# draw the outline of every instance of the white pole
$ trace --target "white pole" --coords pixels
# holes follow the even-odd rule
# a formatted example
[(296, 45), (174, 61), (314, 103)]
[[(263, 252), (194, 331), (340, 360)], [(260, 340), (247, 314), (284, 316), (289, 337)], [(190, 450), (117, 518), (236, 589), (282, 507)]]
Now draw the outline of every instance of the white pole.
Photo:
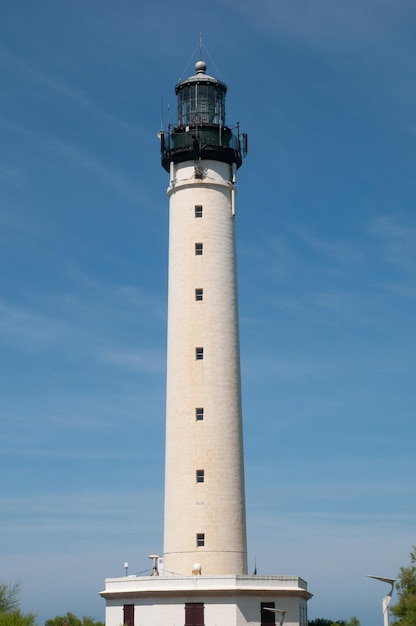
[(389, 626), (389, 613), (388, 608), (390, 604), (392, 596), (393, 589), (395, 581), (395, 579), (393, 579), (377, 576), (372, 575), (368, 575), (368, 577), (384, 582), (391, 585), (391, 589), (387, 595), (383, 597), (382, 602), (382, 609), (384, 621), (384, 626)]

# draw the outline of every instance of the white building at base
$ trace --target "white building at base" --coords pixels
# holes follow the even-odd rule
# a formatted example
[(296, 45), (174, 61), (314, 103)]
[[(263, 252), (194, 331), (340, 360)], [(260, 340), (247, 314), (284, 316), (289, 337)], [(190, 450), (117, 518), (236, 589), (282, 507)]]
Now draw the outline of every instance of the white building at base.
[[(106, 599), (106, 626), (122, 626), (122, 624), (134, 624), (134, 626), (176, 626), (190, 625), (224, 626), (269, 625), (281, 622), (283, 618), (286, 626), (307, 626), (307, 600), (312, 596), (307, 590), (307, 583), (300, 578), (288, 576), (213, 576), (193, 576), (173, 577), (157, 576), (141, 577), (131, 576), (107, 579), (105, 591), (100, 594)], [(270, 611), (265, 607), (279, 610)]]
[(206, 74), (206, 64), (200, 60), (196, 65), (196, 74), (176, 85), (178, 104), (178, 123), (161, 134), (162, 165), (169, 174), (169, 280), (168, 313), (164, 550), (163, 559), (154, 555), (153, 576), (127, 576), (107, 579), (101, 595), (106, 601), (106, 626), (242, 626), (248, 624), (263, 626), (284, 622), (287, 626), (307, 626), (307, 600), (311, 597), (305, 581), (295, 576), (248, 576), (245, 504), (235, 227), (236, 211), (236, 175), (247, 149), (247, 137), (238, 130), (236, 135), (225, 123), (226, 84)]

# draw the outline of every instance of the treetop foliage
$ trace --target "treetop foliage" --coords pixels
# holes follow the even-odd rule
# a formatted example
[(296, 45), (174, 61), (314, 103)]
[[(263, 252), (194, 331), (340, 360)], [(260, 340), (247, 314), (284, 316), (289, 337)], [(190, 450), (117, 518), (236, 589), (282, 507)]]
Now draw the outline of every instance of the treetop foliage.
[(17, 610), (6, 612), (0, 612), (0, 626), (35, 626), (36, 615), (31, 612), (25, 614), (19, 609), (15, 609)]
[(92, 618), (87, 616), (82, 617), (82, 619), (78, 618), (76, 615), (69, 611), (63, 616), (58, 616), (45, 622), (45, 626), (104, 626), (104, 622), (96, 621)]
[(308, 620), (308, 626), (361, 626), (359, 621), (357, 617), (353, 616), (348, 620), (334, 620), (322, 618), (317, 618), (313, 620)]
[(0, 583), (0, 626), (35, 626), (35, 621), (36, 617), (34, 613), (30, 612), (25, 614), (20, 610), (19, 605), (20, 582), (12, 584)]
[[(20, 582), (9, 584), (0, 582), (0, 626), (35, 626), (36, 615), (31, 612), (25, 614), (20, 610), (19, 605)], [(94, 619), (90, 617), (85, 616), (81, 619), (74, 614), (68, 611), (64, 616), (58, 616), (52, 619), (46, 621), (45, 626), (105, 626), (103, 622)]]
[(20, 582), (13, 583), (15, 584), (0, 583), (0, 614), (4, 613), (8, 613), (17, 610), (19, 606)]
[(398, 592), (399, 599), (397, 603), (391, 607), (392, 613), (398, 619), (394, 621), (395, 626), (416, 626), (416, 546), (413, 546), (410, 556), (410, 567), (401, 567), (399, 572), (397, 581), (395, 586)]

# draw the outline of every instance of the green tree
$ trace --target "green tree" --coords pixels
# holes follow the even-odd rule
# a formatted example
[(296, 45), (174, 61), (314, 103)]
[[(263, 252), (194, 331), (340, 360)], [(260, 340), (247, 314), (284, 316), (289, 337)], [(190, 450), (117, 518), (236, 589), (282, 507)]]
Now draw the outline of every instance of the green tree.
[(0, 626), (35, 626), (35, 621), (36, 617), (34, 613), (30, 612), (25, 614), (19, 609), (19, 601), (20, 583), (19, 582), (12, 584), (0, 583)]
[(56, 616), (55, 618), (47, 620), (45, 623), (45, 626), (82, 626), (81, 620), (74, 614), (68, 611), (64, 616)]
[(94, 620), (92, 617), (85, 616), (81, 619), (71, 612), (68, 611), (64, 616), (58, 616), (45, 622), (45, 626), (105, 626), (103, 622)]
[(17, 609), (19, 605), (19, 601), (20, 583), (18, 582), (12, 585), (5, 583), (0, 583), (0, 614), (7, 613), (11, 612)]
[(308, 626), (360, 626), (360, 622), (356, 616), (352, 616), (349, 620), (336, 620), (336, 621), (329, 619), (321, 618), (317, 618), (313, 620), (308, 620)]
[(27, 613), (23, 613), (19, 608), (13, 611), (0, 613), (0, 626), (35, 626), (36, 615), (31, 612)]
[(317, 618), (313, 620), (308, 620), (308, 626), (332, 626), (334, 620), (322, 618)]
[(398, 576), (396, 587), (399, 598), (397, 603), (391, 607), (392, 614), (397, 618), (394, 623), (397, 626), (416, 626), (416, 546), (413, 546), (410, 556), (410, 567), (401, 567)]

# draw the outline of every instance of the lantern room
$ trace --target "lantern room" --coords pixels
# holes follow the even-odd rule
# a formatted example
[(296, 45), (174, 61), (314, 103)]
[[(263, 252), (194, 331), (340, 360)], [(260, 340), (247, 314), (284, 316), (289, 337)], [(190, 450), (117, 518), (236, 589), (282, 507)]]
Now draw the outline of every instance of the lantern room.
[(225, 97), (227, 89), (225, 83), (206, 75), (206, 63), (202, 60), (197, 62), (195, 66), (196, 74), (188, 79), (177, 84), (175, 90), (177, 95), (178, 115), (178, 126), (185, 126), (191, 124), (206, 124), (225, 125)]
[(161, 130), (158, 134), (161, 143), (162, 165), (169, 172), (171, 163), (179, 163), (187, 161), (196, 162), (207, 159), (221, 161), (239, 167), (247, 151), (247, 134), (240, 134), (238, 124), (236, 126), (237, 134), (233, 134), (233, 129), (225, 125), (225, 102), (227, 87), (225, 83), (206, 74), (206, 63), (200, 59), (195, 66), (196, 74), (176, 84), (175, 91), (177, 98), (177, 122), (176, 126), (169, 125), (168, 131)]

